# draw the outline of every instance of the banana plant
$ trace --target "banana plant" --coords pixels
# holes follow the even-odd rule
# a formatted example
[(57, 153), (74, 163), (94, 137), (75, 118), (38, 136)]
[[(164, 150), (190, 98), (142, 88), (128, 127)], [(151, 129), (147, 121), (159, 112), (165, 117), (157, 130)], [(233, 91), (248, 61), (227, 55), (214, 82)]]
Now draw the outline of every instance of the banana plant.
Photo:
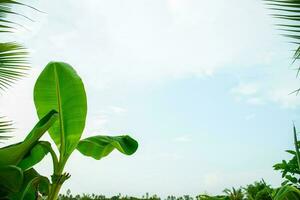
[[(58, 156), (49, 144), (46, 153), (49, 151), (53, 161), (53, 173), (49, 187), (48, 200), (56, 200), (63, 184), (70, 176), (68, 173), (64, 172), (64, 168), (69, 158), (76, 148), (83, 155), (99, 160), (108, 155), (115, 149), (126, 155), (131, 155), (138, 149), (138, 143), (134, 139), (127, 135), (117, 136), (107, 136), (99, 135), (81, 139), (85, 125), (87, 112), (87, 99), (83, 83), (81, 79), (74, 69), (69, 64), (61, 62), (50, 62), (41, 73), (36, 82), (34, 89), (34, 101), (38, 117), (41, 118), (51, 110), (56, 110), (58, 113), (58, 119), (48, 130), (50, 136), (58, 148), (59, 155)], [(31, 159), (27, 160), (27, 165), (31, 165), (35, 159), (32, 159), (33, 155)], [(38, 158), (42, 158), (45, 154), (41, 153), (36, 153)]]
[[(37, 153), (36, 149), (43, 143), (38, 141), (57, 119), (58, 115), (57, 111), (51, 110), (36, 124), (32, 130), (28, 135), (23, 142), (11, 145), (0, 149), (0, 199), (11, 195), (14, 193), (20, 193), (22, 185), (28, 186), (24, 183), (24, 179), (29, 179), (27, 170), (32, 171), (31, 167), (35, 164), (42, 160), (42, 159), (49, 151), (43, 151), (43, 154)], [(35, 154), (30, 153), (34, 150)]]

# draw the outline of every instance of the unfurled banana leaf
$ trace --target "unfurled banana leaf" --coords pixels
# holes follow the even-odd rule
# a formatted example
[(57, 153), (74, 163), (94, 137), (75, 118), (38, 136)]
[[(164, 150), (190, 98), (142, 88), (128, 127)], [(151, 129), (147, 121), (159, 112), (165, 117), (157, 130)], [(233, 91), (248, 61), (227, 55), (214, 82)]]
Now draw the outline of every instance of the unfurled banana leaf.
[(39, 174), (32, 168), (24, 172), (24, 180), (21, 187), (19, 191), (9, 196), (9, 200), (31, 200), (40, 199), (38, 198), (40, 194), (44, 196), (48, 195), (49, 193), (49, 188), (50, 184), (49, 179)]
[(38, 142), (38, 141), (42, 135), (46, 132), (57, 119), (58, 115), (56, 111), (52, 110), (53, 111), (48, 112), (36, 125), (25, 139), (23, 142), (5, 147), (0, 149), (0, 166), (13, 165), (18, 165), (22, 160)]
[(97, 160), (99, 160), (104, 157), (108, 155), (115, 149), (126, 155), (132, 155), (137, 150), (138, 146), (138, 144), (136, 140), (127, 135), (123, 136), (103, 136), (99, 135), (101, 136), (95, 136), (84, 139), (80, 141), (77, 147), (77, 150), (83, 154), (83, 155), (91, 157)]
[(41, 117), (45, 115), (49, 110), (54, 109), (59, 112), (59, 119), (49, 130), (50, 135), (60, 150), (61, 156), (65, 156), (68, 157), (76, 147), (82, 134), (85, 124), (87, 109), (86, 95), (82, 81), (73, 68), (68, 64), (60, 62), (50, 62), (41, 73), (36, 82), (34, 89), (34, 100), (38, 116)]
[(275, 192), (273, 196), (273, 200), (299, 200), (300, 198), (300, 190), (292, 186), (285, 185), (287, 186), (284, 186), (280, 188)]

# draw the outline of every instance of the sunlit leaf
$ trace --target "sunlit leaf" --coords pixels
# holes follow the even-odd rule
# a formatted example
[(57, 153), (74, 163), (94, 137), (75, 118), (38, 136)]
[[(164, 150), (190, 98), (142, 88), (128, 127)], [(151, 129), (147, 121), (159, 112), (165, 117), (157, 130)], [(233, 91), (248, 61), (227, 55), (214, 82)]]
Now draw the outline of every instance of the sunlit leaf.
[(50, 62), (41, 73), (36, 82), (34, 89), (34, 100), (38, 116), (41, 117), (50, 110), (55, 108), (59, 113), (59, 119), (49, 130), (50, 135), (51, 137), (59, 148), (62, 155), (67, 154), (69, 155), (76, 147), (79, 141), (85, 126), (87, 107), (86, 96), (84, 86), (81, 79), (70, 65), (60, 62)]

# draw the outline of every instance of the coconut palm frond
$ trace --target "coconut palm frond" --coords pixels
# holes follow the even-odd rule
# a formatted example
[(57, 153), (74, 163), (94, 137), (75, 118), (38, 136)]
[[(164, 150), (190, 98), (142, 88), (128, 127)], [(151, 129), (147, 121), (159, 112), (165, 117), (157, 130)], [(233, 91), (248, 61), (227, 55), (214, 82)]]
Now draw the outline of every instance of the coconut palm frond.
[(25, 75), (25, 71), (30, 67), (28, 62), (27, 59), (28, 53), (26, 49), (20, 45), (16, 43), (0, 43), (0, 89), (4, 89), (11, 85), (13, 83), (20, 78)]
[(12, 10), (12, 6), (16, 5), (20, 6), (24, 6), (35, 10), (38, 10), (33, 7), (26, 4), (22, 3), (18, 1), (10, 0), (0, 0), (0, 33), (7, 32), (13, 32), (13, 29), (15, 29), (15, 25), (23, 27), (22, 25), (14, 21), (7, 19), (9, 15), (13, 15), (20, 16), (27, 19), (32, 21), (31, 19), (24, 15), (20, 13), (18, 13)]
[[(25, 47), (17, 43), (13, 42), (2, 42), (0, 45), (0, 91), (3, 91), (16, 81), (25, 75), (27, 70), (30, 66), (28, 62), (28, 52)], [(20, 16), (26, 19), (32, 20), (21, 13), (15, 11), (13, 7), (18, 6), (28, 7), (37, 10), (32, 7), (22, 3), (17, 0), (0, 0), (0, 33), (13, 33), (16, 27), (23, 27), (22, 25), (14, 21), (15, 17), (13, 16)], [(7, 121), (2, 117), (0, 117), (0, 141), (9, 138), (6, 133), (10, 132), (14, 129), (11, 128), (11, 121)]]
[(10, 121), (5, 120), (4, 117), (0, 117), (0, 141), (3, 140), (10, 138), (10, 136), (5, 135), (1, 135), (4, 133), (6, 134), (12, 131), (13, 130), (12, 126), (12, 122)]
[[(29, 64), (27, 60), (28, 53), (26, 49), (22, 45), (15, 43), (9, 42), (4, 43), (0, 43), (0, 91), (6, 88), (20, 78), (25, 75), (25, 70), (29, 69)], [(34, 9), (34, 8), (15, 0), (0, 0), (0, 33), (11, 32), (14, 28), (17, 23), (9, 19), (9, 15), (18, 15), (27, 18), (27, 17), (23, 15), (12, 10), (14, 5), (25, 6)]]
[[(264, 0), (265, 4), (272, 10), (273, 10), (272, 16), (277, 19), (281, 22), (276, 24), (279, 28), (279, 29), (283, 31), (283, 35), (291, 39), (291, 42), (295, 44), (296, 46), (293, 56), (293, 62), (294, 62), (300, 59), (300, 0)], [(298, 69), (297, 75), (299, 74), (300, 66)]]

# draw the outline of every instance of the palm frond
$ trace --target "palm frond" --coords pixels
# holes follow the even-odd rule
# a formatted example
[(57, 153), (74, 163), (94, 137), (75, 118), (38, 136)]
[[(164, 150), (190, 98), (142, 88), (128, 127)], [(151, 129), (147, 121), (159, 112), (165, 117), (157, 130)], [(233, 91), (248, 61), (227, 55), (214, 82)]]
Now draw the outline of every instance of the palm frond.
[[(283, 36), (290, 38), (292, 43), (296, 44), (297, 46), (295, 50), (294, 49), (293, 60), (294, 58), (293, 63), (298, 60), (300, 59), (300, 0), (263, 0), (267, 6), (268, 7), (272, 10), (273, 10), (273, 14), (270, 14), (275, 18), (276, 18), (282, 22), (277, 24), (276, 24), (279, 28), (280, 30), (284, 32)], [(300, 67), (299, 66), (298, 68), (297, 77), (300, 71)]]
[[(29, 69), (30, 66), (28, 62), (28, 52), (25, 47), (17, 43), (13, 42), (2, 42), (0, 45), (0, 91), (2, 91), (9, 87), (13, 83), (25, 75), (26, 70)], [(7, 33), (12, 33), (16, 26), (23, 27), (23, 26), (16, 22), (11, 19), (15, 19), (10, 16), (20, 16), (27, 19), (32, 20), (21, 13), (13, 11), (14, 6), (24, 6), (37, 10), (32, 7), (22, 3), (17, 0), (0, 0), (0, 34)], [(0, 141), (9, 138), (8, 136), (3, 134), (7, 133), (13, 130), (11, 127), (11, 121), (8, 121), (0, 117)]]
[(25, 75), (25, 71), (30, 67), (28, 62), (27, 59), (28, 53), (26, 49), (20, 45), (16, 43), (0, 43), (0, 89), (5, 89), (17, 80), (21, 78), (21, 77)]
[[(0, 134), (11, 132), (13, 129), (12, 127), (11, 129), (12, 123), (13, 122), (5, 120), (4, 117), (0, 117)], [(4, 140), (10, 138), (10, 136), (4, 135), (0, 135), (0, 140)]]
[(35, 10), (38, 10), (33, 7), (26, 4), (22, 3), (18, 1), (10, 0), (0, 0), (0, 33), (7, 32), (14, 32), (11, 30), (15, 29), (15, 25), (23, 27), (22, 25), (14, 21), (7, 19), (7, 16), (11, 15), (20, 16), (27, 19), (31, 21), (33, 21), (33, 20), (23, 14), (12, 11), (12, 6), (16, 5), (20, 6), (24, 6)]
[[(4, 43), (0, 43), (0, 90), (3, 90), (20, 78), (25, 75), (25, 71), (30, 68), (28, 61), (27, 62), (28, 54), (26, 48), (21, 45), (14, 42), (8, 42)], [(29, 18), (23, 15), (12, 10), (14, 5), (23, 6), (29, 7), (36, 10), (36, 9), (32, 7), (22, 3), (16, 0), (0, 0), (0, 33), (12, 32), (12, 31), (17, 23), (9, 19), (9, 15), (17, 15), (22, 16), (29, 19)]]

